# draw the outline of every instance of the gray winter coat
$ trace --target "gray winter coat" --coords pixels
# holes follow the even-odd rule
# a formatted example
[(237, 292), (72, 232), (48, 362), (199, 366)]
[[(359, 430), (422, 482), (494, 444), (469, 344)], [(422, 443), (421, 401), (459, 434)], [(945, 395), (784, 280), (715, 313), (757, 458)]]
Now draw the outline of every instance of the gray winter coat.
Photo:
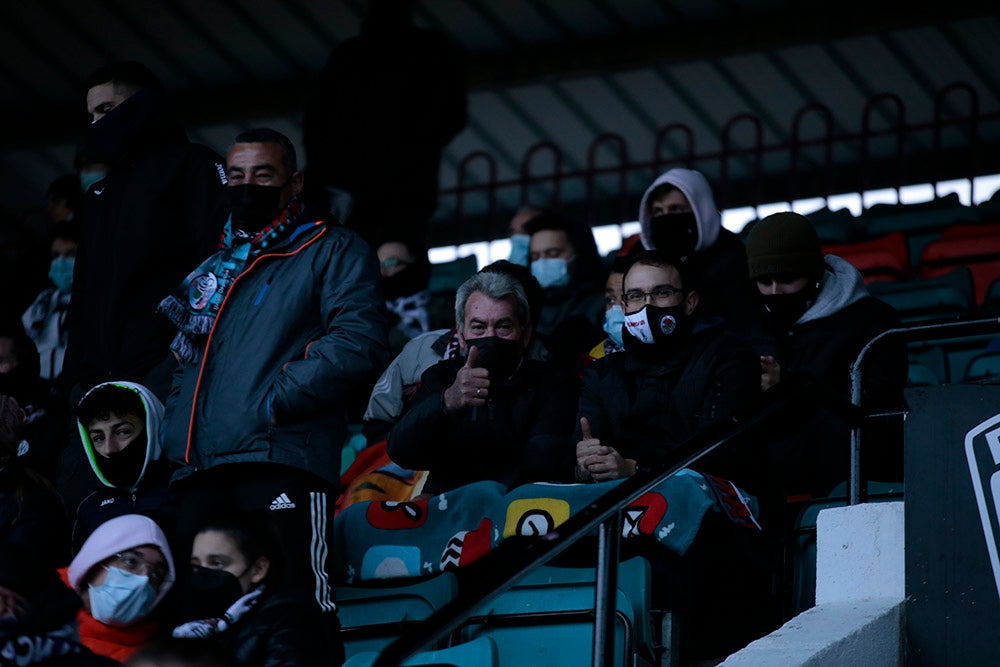
[(345, 401), (366, 380), (375, 378), (388, 362), (387, 327), (376, 254), (356, 234), (338, 226), (310, 223), (301, 227), (291, 237), (252, 260), (230, 287), (205, 343), (200, 363), (182, 366), (176, 375), (166, 409), (163, 446), (169, 458), (183, 467), (174, 476), (175, 481), (198, 471), (229, 463), (262, 462), (282, 464), (309, 471), (336, 485), (339, 480), (341, 449), (347, 435)]

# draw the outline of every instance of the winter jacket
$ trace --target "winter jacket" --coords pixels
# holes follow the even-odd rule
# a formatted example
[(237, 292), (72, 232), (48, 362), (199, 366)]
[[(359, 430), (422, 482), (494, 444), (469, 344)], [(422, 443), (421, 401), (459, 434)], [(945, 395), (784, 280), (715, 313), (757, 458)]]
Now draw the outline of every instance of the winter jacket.
[[(167, 105), (161, 94), (150, 88), (135, 93), (87, 129), (83, 150), (90, 160), (110, 164), (109, 174), (87, 191), (81, 211), (82, 234), (74, 269), (73, 293), (68, 320), (69, 337), (64, 370), (67, 387), (79, 383), (85, 388), (106, 380), (143, 380), (146, 373), (169, 356), (169, 344), (175, 332), (168, 319), (156, 313), (157, 306), (201, 260), (216, 250), (225, 216), (223, 160), (208, 148), (188, 142), (182, 127), (167, 115)], [(165, 393), (168, 387), (156, 388), (155, 393)]]
[(452, 385), (466, 359), (460, 357), (439, 362), (423, 374), (420, 387), (410, 407), (388, 435), (387, 451), (394, 462), (406, 468), (430, 471), (423, 491), (435, 494), (477, 481), (494, 480), (511, 487), (536, 481), (568, 481), (572, 472), (573, 450), (569, 442), (578, 389), (574, 376), (545, 363), (527, 359), (509, 381), (492, 380), (486, 406), (466, 408), (457, 416), (444, 413), (444, 391)]
[(338, 226), (319, 222), (302, 224), (289, 238), (256, 256), (234, 281), (224, 299), (196, 363), (179, 367), (167, 404), (163, 446), (170, 460), (183, 467), (174, 476), (175, 482), (197, 471), (231, 463), (262, 462), (287, 465), (313, 473), (336, 486), (347, 429), (344, 402), (361, 383), (373, 380), (387, 365), (387, 326), (376, 255), (356, 234)]
[(232, 653), (238, 665), (242, 667), (316, 667), (339, 664), (333, 657), (343, 655), (343, 649), (337, 632), (332, 631), (330, 624), (335, 617), (330, 614), (322, 614), (312, 605), (303, 604), (300, 600), (282, 595), (265, 592), (260, 603), (224, 632), (214, 636), (214, 640)]
[(640, 204), (639, 216), (643, 246), (648, 249), (655, 249), (651, 233), (652, 207), (649, 197), (653, 190), (665, 183), (673, 184), (685, 195), (694, 212), (698, 230), (698, 240), (693, 253), (686, 261), (690, 282), (699, 295), (700, 311), (704, 316), (717, 315), (726, 319), (727, 328), (745, 335), (757, 317), (754, 307), (756, 303), (753, 283), (749, 279), (744, 245), (738, 236), (722, 227), (721, 217), (708, 182), (700, 172), (686, 169), (672, 169), (660, 175), (645, 192)]
[[(675, 462), (673, 455), (678, 446), (704, 429), (732, 415), (759, 395), (759, 363), (750, 348), (726, 332), (718, 321), (695, 323), (687, 341), (675, 351), (662, 355), (625, 334), (625, 352), (605, 356), (595, 361), (584, 371), (574, 442), (582, 440), (580, 418), (587, 417), (593, 437), (614, 448), (625, 458), (634, 459), (638, 466), (654, 466)], [(731, 442), (729, 446), (714, 452), (694, 466), (698, 470), (726, 477), (752, 490), (759, 480), (759, 474), (745, 466), (753, 464), (744, 442)]]
[[(878, 334), (900, 325), (898, 315), (891, 306), (869, 295), (859, 272), (845, 260), (828, 254), (824, 259), (827, 265), (816, 300), (791, 328), (779, 328), (765, 318), (752, 342), (760, 355), (772, 355), (780, 365), (782, 379), (799, 371), (806, 371), (825, 384), (844, 402), (850, 402), (850, 368), (864, 345)], [(843, 419), (827, 406), (802, 415), (772, 435), (769, 456), (777, 484), (788, 494), (826, 495), (834, 485), (847, 479), (849, 469), (850, 429)], [(880, 409), (896, 409), (902, 406), (902, 392), (907, 376), (907, 358), (904, 344), (889, 341), (873, 347), (863, 370), (862, 407)], [(898, 423), (884, 422), (865, 430), (867, 469), (882, 478), (901, 476), (901, 429)]]

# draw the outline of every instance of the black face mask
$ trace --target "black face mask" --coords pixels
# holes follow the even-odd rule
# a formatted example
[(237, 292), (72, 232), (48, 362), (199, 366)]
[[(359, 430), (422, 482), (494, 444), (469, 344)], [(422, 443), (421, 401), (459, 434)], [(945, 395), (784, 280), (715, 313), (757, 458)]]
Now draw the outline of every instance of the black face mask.
[(98, 455), (97, 459), (100, 470), (111, 483), (118, 487), (129, 488), (136, 484), (142, 471), (147, 451), (147, 441), (145, 431), (126, 447), (108, 457)]
[(478, 349), (478, 353), (476, 365), (489, 371), (490, 380), (501, 381), (510, 378), (517, 370), (521, 361), (523, 349), (522, 340), (510, 340), (494, 336), (472, 339), (468, 339), (467, 343), (470, 347), (474, 346)]
[(385, 299), (390, 300), (412, 295), (428, 287), (429, 283), (431, 270), (430, 263), (426, 261), (418, 261), (389, 277), (383, 277), (381, 282)]
[(814, 285), (790, 294), (777, 294), (759, 295), (766, 315), (774, 325), (783, 328), (791, 328), (815, 301), (818, 291)]
[(280, 198), (284, 186), (267, 186), (255, 184), (241, 184), (227, 187), (227, 195), (231, 206), (233, 226), (249, 234), (253, 234), (261, 230), (273, 221), (281, 212)]
[(232, 604), (244, 595), (243, 591), (237, 576), (227, 571), (194, 565), (192, 569), (181, 607), (181, 618), (186, 621), (216, 618), (222, 617)]
[(657, 250), (670, 256), (679, 257), (686, 257), (693, 253), (699, 238), (696, 218), (694, 212), (683, 212), (679, 213), (664, 213), (653, 216), (650, 221), (650, 230), (652, 242)]

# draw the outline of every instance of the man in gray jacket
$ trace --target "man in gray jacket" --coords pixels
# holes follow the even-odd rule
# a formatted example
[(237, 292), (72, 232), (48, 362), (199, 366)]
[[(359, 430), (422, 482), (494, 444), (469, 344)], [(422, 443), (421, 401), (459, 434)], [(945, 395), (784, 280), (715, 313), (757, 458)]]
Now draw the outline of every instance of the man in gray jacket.
[(378, 263), (373, 251), (353, 231), (309, 217), (298, 199), (304, 178), (296, 166), (294, 148), (285, 136), (266, 128), (240, 133), (228, 153), (226, 167), (232, 215), (225, 228), (220, 251), (205, 260), (159, 308), (179, 326), (172, 348), (181, 361), (166, 408), (164, 449), (180, 470), (173, 476), (180, 503), (179, 542), (186, 545), (205, 521), (233, 511), (258, 511), (268, 516), (286, 553), (288, 581), (294, 591), (310, 596), (325, 612), (335, 609), (328, 574), (333, 507), (339, 478), (341, 450), (347, 434), (345, 400), (363, 384), (375, 378), (387, 364), (387, 326)]

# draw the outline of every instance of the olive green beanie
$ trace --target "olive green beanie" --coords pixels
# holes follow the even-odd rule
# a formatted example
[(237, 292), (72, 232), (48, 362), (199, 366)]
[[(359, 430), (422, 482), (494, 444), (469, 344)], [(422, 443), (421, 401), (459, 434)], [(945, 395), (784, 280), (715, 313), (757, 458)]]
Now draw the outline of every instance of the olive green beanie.
[(813, 227), (806, 217), (793, 212), (780, 212), (768, 216), (760, 220), (750, 231), (746, 242), (749, 276), (752, 280), (762, 276), (782, 274), (818, 278), (824, 270), (824, 262), (819, 239)]

